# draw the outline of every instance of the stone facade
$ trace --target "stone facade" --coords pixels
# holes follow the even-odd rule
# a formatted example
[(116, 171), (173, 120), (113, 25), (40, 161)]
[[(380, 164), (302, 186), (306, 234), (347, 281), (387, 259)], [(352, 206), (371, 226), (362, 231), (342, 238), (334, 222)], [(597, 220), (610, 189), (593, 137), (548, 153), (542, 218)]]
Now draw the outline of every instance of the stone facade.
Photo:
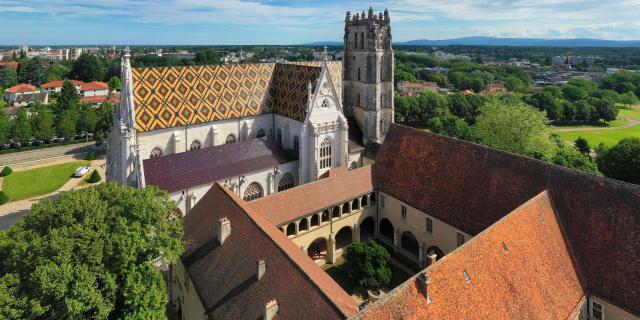
[(345, 23), (344, 46), (344, 99), (345, 107), (356, 119), (364, 134), (364, 143), (371, 142), (382, 143), (388, 128), (394, 119), (394, 98), (393, 94), (394, 82), (394, 54), (391, 42), (391, 36), (390, 19), (387, 11), (376, 15), (370, 7), (367, 16), (363, 10), (361, 15), (356, 13), (352, 18), (351, 12), (347, 12)]

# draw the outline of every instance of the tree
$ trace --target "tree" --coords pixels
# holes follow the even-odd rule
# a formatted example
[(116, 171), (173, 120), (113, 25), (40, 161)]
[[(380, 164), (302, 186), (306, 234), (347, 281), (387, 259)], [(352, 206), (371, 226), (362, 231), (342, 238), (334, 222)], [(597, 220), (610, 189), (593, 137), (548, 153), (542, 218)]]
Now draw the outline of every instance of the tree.
[(471, 132), (470, 128), (466, 122), (462, 119), (456, 116), (451, 114), (447, 109), (437, 113), (440, 113), (427, 121), (426, 126), (432, 132), (453, 137), (455, 137), (466, 140), (471, 140)]
[(615, 105), (614, 101), (596, 98), (589, 98), (588, 103), (594, 106), (595, 110), (595, 117), (592, 118), (592, 121), (597, 121), (598, 119), (602, 119), (605, 121), (611, 121), (616, 120), (619, 112), (619, 110)]
[(481, 109), (475, 125), (473, 128), (475, 136), (483, 143), (489, 146), (510, 152), (525, 155), (530, 155), (536, 153), (544, 155), (548, 155), (553, 147), (550, 141), (545, 138), (545, 132), (547, 128), (547, 119), (544, 111), (539, 111), (522, 103), (510, 105), (499, 101), (490, 101)]
[(19, 107), (16, 117), (12, 121), (11, 126), (12, 130), (11, 131), (11, 137), (20, 142), (24, 142), (29, 140), (32, 136), (32, 130), (30, 121), (29, 116), (25, 107)]
[(92, 183), (96, 183), (102, 180), (102, 179), (97, 169), (93, 171), (90, 177), (87, 181), (87, 182)]
[(574, 145), (576, 149), (580, 152), (585, 155), (589, 155), (591, 151), (591, 149), (589, 144), (587, 140), (581, 137), (578, 137), (575, 141)]
[(2, 66), (4, 67), (0, 67), (0, 88), (8, 88), (13, 86), (17, 84), (17, 75), (16, 70), (12, 68), (7, 66)]
[(554, 97), (552, 93), (542, 91), (534, 94), (530, 96), (526, 99), (527, 103), (535, 107), (539, 110), (546, 111), (548, 118), (553, 121), (561, 120), (563, 117), (563, 110), (559, 100)]
[(208, 49), (206, 50), (201, 50), (196, 52), (195, 62), (199, 65), (206, 65), (219, 64), (221, 63), (220, 56), (216, 50), (217, 49)]
[(620, 95), (618, 101), (628, 107), (629, 106), (633, 105), (638, 104), (639, 101), (638, 98), (633, 92), (629, 91)]
[(440, 87), (445, 87), (449, 84), (448, 83), (447, 77), (439, 73), (435, 72), (431, 72), (427, 70), (422, 70), (420, 73), (422, 79), (426, 81), (435, 82)]
[(596, 175), (601, 175), (597, 167), (595, 162), (587, 155), (581, 153), (577, 150), (569, 147), (559, 148), (559, 149), (556, 153), (552, 159), (553, 163), (561, 166)]
[(36, 113), (32, 115), (31, 119), (33, 128), (34, 137), (37, 139), (43, 140), (51, 138), (55, 135), (54, 124), (54, 120), (53, 113), (49, 110), (44, 107), (45, 106), (41, 106), (36, 109)]
[(0, 231), (0, 318), (36, 319), (166, 319), (167, 289), (160, 271), (156, 266), (176, 262), (183, 249), (181, 223), (175, 215), (176, 206), (166, 193), (155, 188), (134, 189), (110, 183), (87, 188), (81, 191), (64, 192), (54, 201), (47, 199), (34, 204), (28, 215), (8, 230)]
[(527, 89), (527, 85), (520, 79), (514, 76), (511, 76), (504, 79), (506, 89), (507, 89), (514, 92), (525, 92)]
[(62, 111), (60, 115), (60, 119), (58, 122), (58, 129), (62, 135), (62, 136), (67, 137), (73, 137), (76, 133), (77, 110), (74, 108), (68, 109)]
[(121, 86), (121, 82), (120, 78), (116, 76), (112, 76), (108, 83), (110, 91), (119, 90)]
[(383, 246), (374, 241), (370, 241), (365, 243), (353, 243), (347, 247), (345, 259), (349, 277), (355, 281), (372, 283), (374, 281), (380, 284), (388, 284), (391, 279), (391, 271), (387, 264), (390, 256)]
[(53, 64), (48, 68), (47, 73), (47, 81), (55, 81), (62, 80), (66, 78), (70, 70), (71, 69), (66, 66), (61, 64)]
[(57, 100), (56, 107), (58, 113), (60, 113), (64, 110), (75, 108), (78, 104), (80, 98), (77, 90), (73, 84), (69, 80), (65, 80), (61, 89), (61, 91)]
[(42, 64), (41, 59), (37, 57), (31, 60), (25, 60), (20, 62), (18, 70), (18, 81), (21, 83), (29, 83), (35, 86), (38, 86), (46, 81), (47, 75)]
[(399, 70), (395, 72), (395, 77), (394, 79), (396, 83), (403, 82), (401, 81), (417, 82), (417, 80), (414, 75), (411, 74), (405, 71)]
[(640, 184), (640, 138), (625, 138), (613, 147), (601, 155), (598, 153), (597, 163), (600, 170), (605, 176), (616, 179), (636, 184)]
[(102, 80), (103, 76), (106, 71), (103, 68), (100, 60), (94, 55), (86, 53), (82, 53), (78, 58), (73, 64), (70, 72), (69, 73), (69, 77), (73, 79), (80, 80), (85, 82), (98, 81)]
[(8, 118), (5, 112), (0, 111), (0, 144), (8, 144), (11, 133), (11, 123)]
[(78, 123), (78, 130), (86, 132), (95, 133), (97, 124), (99, 120), (95, 110), (90, 106), (84, 106), (80, 119)]
[(568, 100), (572, 102), (574, 102), (585, 99), (588, 97), (587, 91), (580, 87), (572, 85), (567, 85), (562, 88), (563, 97)]

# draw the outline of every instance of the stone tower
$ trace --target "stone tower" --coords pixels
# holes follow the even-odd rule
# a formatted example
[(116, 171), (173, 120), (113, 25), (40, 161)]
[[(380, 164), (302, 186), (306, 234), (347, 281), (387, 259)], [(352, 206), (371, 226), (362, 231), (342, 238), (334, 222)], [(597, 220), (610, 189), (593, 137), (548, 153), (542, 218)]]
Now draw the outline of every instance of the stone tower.
[(370, 7), (368, 13), (363, 12), (352, 16), (350, 12), (346, 12), (344, 42), (344, 79), (343, 87), (345, 108), (356, 120), (363, 132), (364, 143), (372, 142), (382, 143), (389, 126), (394, 120), (394, 53), (392, 47), (392, 42), (389, 13), (385, 8), (384, 13), (375, 14)]

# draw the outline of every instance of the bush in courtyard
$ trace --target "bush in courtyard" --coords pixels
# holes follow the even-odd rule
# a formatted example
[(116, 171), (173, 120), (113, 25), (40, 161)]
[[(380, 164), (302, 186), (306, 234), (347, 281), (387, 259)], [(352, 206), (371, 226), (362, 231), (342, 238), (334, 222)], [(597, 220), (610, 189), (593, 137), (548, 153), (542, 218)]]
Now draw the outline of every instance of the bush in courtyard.
[(87, 181), (90, 183), (96, 183), (100, 181), (102, 179), (98, 171), (99, 170), (94, 170), (91, 175), (90, 177)]
[(94, 151), (89, 151), (86, 157), (86, 160), (93, 161), (91, 160), (96, 160), (96, 155)]
[(0, 191), (0, 205), (7, 203), (9, 201), (9, 197), (8, 196), (4, 191)]
[(383, 246), (374, 241), (370, 241), (366, 243), (356, 243), (349, 245), (346, 249), (347, 253), (345, 257), (347, 268), (349, 271), (349, 276), (352, 280), (369, 285), (376, 283), (379, 285), (387, 285), (391, 280), (391, 270), (388, 266), (388, 262), (390, 255)]
[(1, 172), (0, 173), (0, 177), (4, 177), (9, 175), (13, 172), (11, 168), (9, 166), (5, 166)]

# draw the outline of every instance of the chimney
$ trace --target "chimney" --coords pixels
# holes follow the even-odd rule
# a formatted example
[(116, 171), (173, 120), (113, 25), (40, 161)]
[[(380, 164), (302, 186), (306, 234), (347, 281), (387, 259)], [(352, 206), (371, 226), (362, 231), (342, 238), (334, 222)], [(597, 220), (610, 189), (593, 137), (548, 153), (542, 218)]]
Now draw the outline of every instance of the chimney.
[(436, 261), (437, 260), (437, 256), (435, 252), (433, 251), (431, 251), (427, 256), (427, 266), (429, 266), (433, 265)]
[(230, 222), (228, 218), (224, 217), (224, 218), (219, 219), (218, 223), (217, 234), (217, 238), (221, 246), (225, 241), (230, 235), (231, 233), (231, 226)]
[(270, 301), (265, 305), (265, 308), (263, 320), (271, 320), (277, 315), (279, 307), (277, 302), (275, 299)]
[(258, 281), (262, 278), (266, 271), (266, 265), (265, 260), (259, 260), (257, 263), (257, 279)]
[(428, 303), (430, 303), (431, 299), (428, 295), (428, 285), (430, 281), (429, 277), (425, 271), (419, 273), (416, 279), (416, 285), (418, 289), (419, 292), (424, 296)]

